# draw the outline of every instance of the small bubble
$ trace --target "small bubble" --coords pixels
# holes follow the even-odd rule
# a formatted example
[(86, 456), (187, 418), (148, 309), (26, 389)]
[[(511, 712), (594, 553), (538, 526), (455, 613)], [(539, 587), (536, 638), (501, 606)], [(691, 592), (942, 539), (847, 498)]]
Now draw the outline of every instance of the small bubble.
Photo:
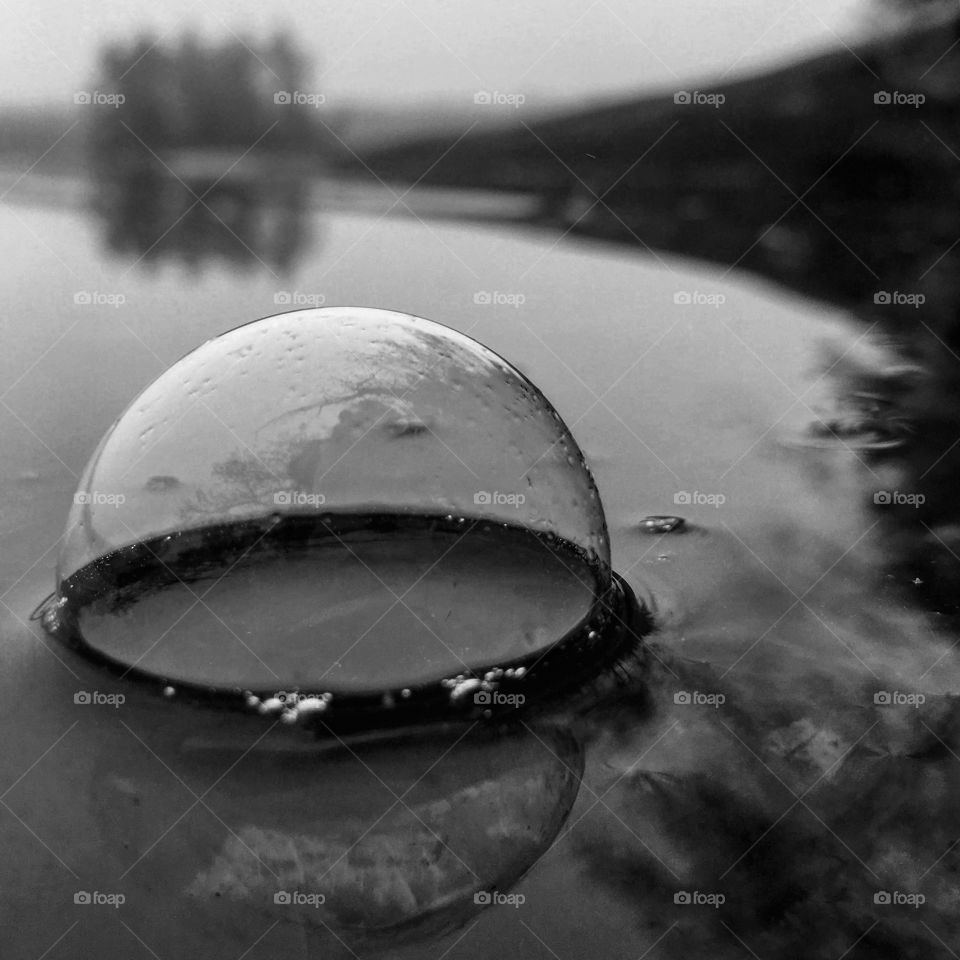
[(168, 685), (163, 689), (163, 693), (164, 697), (171, 698), (175, 696), (176, 692), (175, 687)]
[(404, 688), (401, 692), (401, 697), (408, 700), (411, 696), (411, 690), (408, 688)]
[(459, 700), (481, 688), (481, 681), (475, 678), (472, 678), (462, 681), (451, 691), (450, 698), (454, 701)]
[(297, 716), (301, 718), (326, 711), (327, 707), (327, 701), (317, 697), (308, 697), (300, 702), (297, 707)]
[(654, 534), (662, 534), (681, 530), (685, 524), (684, 518), (675, 516), (649, 516), (642, 519), (639, 524), (639, 528), (642, 532)]

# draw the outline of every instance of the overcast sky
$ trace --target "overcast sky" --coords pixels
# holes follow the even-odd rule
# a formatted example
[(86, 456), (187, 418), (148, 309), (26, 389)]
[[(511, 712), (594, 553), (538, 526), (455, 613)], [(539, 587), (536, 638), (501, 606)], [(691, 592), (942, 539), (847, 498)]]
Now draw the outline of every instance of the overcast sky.
[(524, 94), (529, 104), (546, 97), (592, 95), (615, 91), (669, 87), (728, 71), (733, 76), (792, 52), (839, 45), (837, 34), (852, 40), (865, 20), (863, 0), (577, 0), (288, 0), (270, 5), (260, 0), (158, 0), (155, 4), (125, 0), (4, 0), (0, 5), (0, 97), (5, 102), (71, 101), (74, 90), (88, 88), (97, 47), (104, 38), (129, 36), (146, 27), (172, 36), (188, 25), (211, 37), (245, 31), (255, 36), (281, 24), (287, 26), (319, 64), (314, 86), (331, 100), (357, 97), (404, 100), (485, 89)]

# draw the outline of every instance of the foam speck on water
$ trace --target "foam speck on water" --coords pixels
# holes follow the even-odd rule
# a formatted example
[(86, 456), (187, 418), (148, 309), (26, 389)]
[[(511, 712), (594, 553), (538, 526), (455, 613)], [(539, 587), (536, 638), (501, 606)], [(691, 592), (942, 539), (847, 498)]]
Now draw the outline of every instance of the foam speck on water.
[(327, 701), (319, 697), (309, 697), (300, 701), (296, 708), (296, 712), (298, 719), (323, 713), (327, 708)]
[(475, 678), (461, 680), (452, 690), (450, 696), (451, 700), (459, 700), (481, 688), (481, 681)]

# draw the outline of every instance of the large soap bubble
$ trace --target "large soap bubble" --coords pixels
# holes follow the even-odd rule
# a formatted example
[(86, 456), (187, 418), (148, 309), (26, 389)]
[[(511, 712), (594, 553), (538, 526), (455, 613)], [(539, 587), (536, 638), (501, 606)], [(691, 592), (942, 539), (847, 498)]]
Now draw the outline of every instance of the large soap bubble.
[(540, 680), (554, 686), (571, 675), (572, 662), (604, 661), (633, 636), (636, 606), (624, 584), (612, 574), (606, 522), (593, 478), (568, 428), (539, 390), (505, 360), (470, 338), (439, 324), (404, 314), (369, 308), (326, 308), (287, 313), (244, 325), (206, 343), (172, 366), (139, 396), (106, 434), (85, 470), (71, 511), (58, 568), (57, 594), (46, 619), (87, 653), (115, 670), (207, 696), (240, 695), (249, 706), (290, 719), (364, 717), (383, 708), (443, 712), (519, 706)]

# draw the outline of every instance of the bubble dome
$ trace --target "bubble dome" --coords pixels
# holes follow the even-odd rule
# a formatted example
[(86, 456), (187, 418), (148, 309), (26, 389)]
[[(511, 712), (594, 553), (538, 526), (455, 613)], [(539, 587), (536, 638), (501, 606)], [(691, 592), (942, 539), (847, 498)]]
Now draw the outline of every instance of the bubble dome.
[(418, 710), (483, 709), (524, 702), (517, 692), (569, 676), (570, 661), (602, 662), (631, 638), (636, 601), (612, 571), (606, 522), (594, 479), (570, 431), (540, 391), (510, 364), (478, 342), (434, 321), (374, 308), (338, 307), (291, 312), (247, 323), (201, 345), (167, 370), (138, 396), (104, 436), (82, 476), (70, 513), (57, 570), (57, 589), (43, 619), (82, 651), (125, 674), (215, 696), (240, 696), (250, 705), (296, 718), (401, 707), (414, 699)]

